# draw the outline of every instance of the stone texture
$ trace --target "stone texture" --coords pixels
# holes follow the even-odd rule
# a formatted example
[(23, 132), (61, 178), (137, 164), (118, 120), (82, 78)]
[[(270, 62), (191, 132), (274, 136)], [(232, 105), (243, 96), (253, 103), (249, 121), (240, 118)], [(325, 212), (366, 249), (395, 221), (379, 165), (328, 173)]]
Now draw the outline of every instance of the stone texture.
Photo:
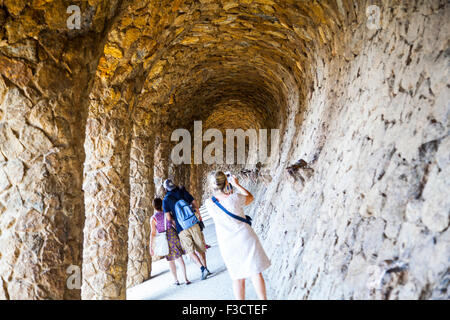
[[(154, 137), (149, 137), (145, 135), (133, 136), (130, 160), (130, 210), (128, 240), (128, 256), (127, 279), (127, 287), (131, 287), (141, 283), (150, 278), (151, 270), (151, 258), (149, 250), (150, 228), (150, 218), (153, 214), (152, 202), (154, 191), (153, 173), (154, 157)], [(138, 129), (134, 129), (134, 135), (139, 134)], [(142, 129), (142, 134), (149, 133)]]
[[(216, 169), (236, 171), (258, 197), (250, 210), (255, 219), (255, 225), (274, 264), (266, 273), (277, 298), (304, 299), (409, 299), (448, 298), (449, 219), (450, 207), (447, 196), (449, 167), (449, 96), (448, 67), (449, 3), (443, 0), (378, 2), (382, 21), (377, 31), (367, 28), (366, 6), (374, 4), (364, 0), (346, 1), (211, 0), (189, 1), (155, 0), (81, 1), (82, 22), (80, 30), (68, 30), (64, 13), (69, 1), (0, 1), (0, 295), (1, 299), (78, 298), (80, 292), (65, 289), (66, 269), (70, 264), (80, 265), (83, 256), (83, 299), (124, 299), (126, 288), (148, 278), (150, 270), (147, 243), (151, 198), (165, 194), (160, 184), (167, 176), (188, 187), (199, 202), (210, 195), (205, 185), (207, 172)], [(171, 164), (171, 132), (179, 127), (193, 131), (193, 121), (202, 119), (204, 131), (210, 128), (279, 128), (282, 134), (271, 163), (265, 166)]]
[(124, 101), (131, 96), (125, 96), (123, 100), (109, 101), (114, 104), (108, 112), (99, 112), (98, 106), (92, 102), (87, 122), (85, 147), (86, 153), (83, 188), (85, 195), (85, 221), (84, 230), (82, 299), (125, 299), (128, 249), (128, 220), (130, 204), (130, 138), (131, 132), (128, 105)]
[[(105, 9), (109, 16), (100, 17), (98, 13), (93, 14), (94, 22), (78, 31), (67, 30), (65, 15), (69, 1), (0, 1), (0, 111), (0, 181), (0, 244), (0, 297), (4, 299), (80, 299), (80, 290), (71, 290), (66, 285), (67, 275), (66, 270), (70, 265), (81, 266), (82, 234), (83, 215), (82, 168), (84, 157), (82, 142), (84, 138), (84, 116), (87, 98), (100, 54), (102, 34), (117, 8), (117, 2), (95, 1), (89, 7), (100, 12)], [(87, 2), (79, 5), (85, 11), (88, 6)]]
[[(449, 188), (447, 176), (449, 156), (448, 140), (449, 124), (448, 119), (449, 106), (448, 73), (444, 72), (448, 63), (445, 45), (449, 32), (448, 7), (422, 3), (419, 11), (405, 5), (405, 12), (396, 7), (390, 14), (388, 8), (383, 8), (383, 28), (374, 35), (368, 35), (364, 24), (351, 28), (340, 37), (354, 43), (360, 43), (352, 54), (343, 58), (327, 55), (325, 50), (317, 52), (311, 86), (304, 108), (294, 118), (301, 119), (290, 144), (283, 146), (280, 157), (286, 159), (282, 166), (272, 166), (272, 181), (266, 189), (259, 180), (257, 184), (246, 181), (258, 195), (251, 211), (256, 218), (255, 227), (264, 240), (273, 264), (268, 272), (269, 280), (277, 291), (277, 298), (298, 299), (448, 299), (448, 260), (450, 253), (448, 234), (450, 207), (445, 191)], [(291, 167), (298, 159), (305, 159), (314, 171), (310, 178), (287, 179), (282, 167)], [(405, 20), (413, 29), (404, 28)], [(421, 10), (428, 12), (423, 17)]]

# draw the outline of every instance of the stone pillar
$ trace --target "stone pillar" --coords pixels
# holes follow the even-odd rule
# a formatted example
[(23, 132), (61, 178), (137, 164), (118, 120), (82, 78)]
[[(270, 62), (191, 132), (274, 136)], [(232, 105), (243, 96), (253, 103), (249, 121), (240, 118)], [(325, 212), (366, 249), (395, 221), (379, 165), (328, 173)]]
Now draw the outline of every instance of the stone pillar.
[[(11, 50), (12, 57), (16, 53), (27, 54), (18, 58), (10, 57), (0, 54), (0, 299), (80, 299), (80, 291), (74, 278), (73, 287), (66, 286), (69, 275), (66, 270), (71, 266), (74, 277), (80, 276), (82, 241), (82, 229), (84, 213), (82, 186), (82, 171), (84, 159), (83, 143), (85, 121), (84, 117), (93, 71), (98, 60), (98, 39), (76, 38), (69, 41), (64, 36), (43, 32), (38, 36), (30, 37), (25, 40), (3, 46), (3, 50)], [(53, 46), (55, 40), (59, 46)]]
[(188, 190), (194, 197), (199, 205), (201, 205), (202, 195), (202, 180), (201, 171), (202, 165), (199, 165), (191, 164), (189, 181), (190, 181)]
[(149, 252), (150, 222), (150, 218), (153, 213), (152, 201), (154, 194), (153, 172), (154, 164), (154, 136), (149, 137), (145, 136), (139, 136), (135, 133), (132, 140), (130, 166), (130, 210), (128, 239), (128, 259), (127, 282), (127, 287), (131, 287), (141, 283), (150, 278), (151, 270), (151, 257)]
[(85, 223), (84, 230), (82, 299), (125, 299), (126, 295), (127, 261), (128, 252), (128, 221), (130, 205), (130, 138), (131, 132), (130, 127), (129, 106), (123, 102), (132, 100), (129, 94), (120, 98), (121, 92), (109, 92), (114, 101), (104, 102), (91, 102), (86, 130), (85, 152), (86, 156), (83, 187), (85, 192)]
[(185, 187), (189, 190), (190, 180), (190, 165), (183, 164), (182, 166), (183, 168), (183, 183)]
[(165, 131), (161, 130), (157, 134), (155, 142), (155, 148), (154, 171), (154, 175), (155, 195), (162, 198), (165, 193), (164, 189), (162, 185), (163, 181), (168, 178), (169, 172), (169, 168), (170, 148), (167, 139), (167, 137), (163, 134), (160, 133)]

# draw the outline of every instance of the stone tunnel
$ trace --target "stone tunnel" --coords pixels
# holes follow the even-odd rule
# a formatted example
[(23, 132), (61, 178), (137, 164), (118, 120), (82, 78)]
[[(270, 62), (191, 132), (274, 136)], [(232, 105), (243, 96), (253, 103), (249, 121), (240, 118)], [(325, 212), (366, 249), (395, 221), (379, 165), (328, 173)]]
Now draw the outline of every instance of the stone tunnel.
[[(265, 277), (276, 289), (274, 299), (448, 299), (450, 246), (450, 141), (449, 132), (450, 96), (449, 67), (450, 5), (446, 0), (320, 0), (100, 0), (78, 1), (54, 0), (0, 0), (0, 299), (126, 299), (126, 289), (150, 278), (152, 261), (148, 248), (153, 197), (164, 193), (160, 183), (168, 176), (188, 188), (200, 204), (210, 195), (205, 180), (210, 171), (219, 168), (231, 169), (256, 197), (247, 211), (254, 219), (253, 226), (273, 262)], [(170, 138), (175, 129), (185, 129), (195, 139), (197, 122), (201, 122), (200, 136), (210, 128), (225, 134), (227, 129), (279, 129), (279, 141), (271, 141), (269, 161), (255, 163), (196, 162), (193, 149), (189, 163), (175, 164), (170, 158), (176, 141)], [(77, 266), (82, 274), (81, 288), (67, 287), (68, 269)], [(247, 159), (258, 158), (247, 149)], [(67, 11), (74, 4), (80, 11)]]

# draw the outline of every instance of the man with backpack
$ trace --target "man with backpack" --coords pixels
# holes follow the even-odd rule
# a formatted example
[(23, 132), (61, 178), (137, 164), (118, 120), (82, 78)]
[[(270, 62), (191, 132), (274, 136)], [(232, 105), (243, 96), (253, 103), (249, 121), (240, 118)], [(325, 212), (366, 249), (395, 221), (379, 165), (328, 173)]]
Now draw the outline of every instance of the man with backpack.
[[(169, 212), (173, 219), (182, 246), (186, 253), (190, 255), (191, 259), (200, 267), (202, 280), (205, 280), (208, 275), (211, 274), (207, 268), (205, 250), (206, 252), (204, 237), (199, 225), (199, 222), (202, 220), (199, 208), (195, 200), (189, 192), (184, 188), (179, 188), (173, 183), (171, 179), (166, 179), (163, 184), (164, 187), (167, 192), (163, 200), (163, 209), (164, 213)], [(195, 215), (195, 209), (199, 216), (199, 218)]]

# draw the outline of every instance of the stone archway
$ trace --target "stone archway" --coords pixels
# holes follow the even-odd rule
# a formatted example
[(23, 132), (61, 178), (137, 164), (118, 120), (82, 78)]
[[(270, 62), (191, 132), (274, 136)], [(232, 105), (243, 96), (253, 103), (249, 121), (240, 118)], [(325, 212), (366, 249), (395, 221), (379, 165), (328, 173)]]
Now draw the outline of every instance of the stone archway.
[[(132, 0), (115, 2), (103, 1), (81, 5), (82, 12), (92, 12), (79, 30), (67, 30), (65, 16), (66, 2), (51, 1), (31, 4), (3, 2), (0, 9), (0, 136), (0, 297), (8, 299), (79, 298), (79, 291), (66, 289), (66, 267), (83, 263), (82, 299), (125, 299), (126, 287), (138, 284), (150, 277), (151, 265), (147, 244), (152, 196), (164, 194), (160, 183), (170, 175), (190, 188), (198, 200), (209, 196), (204, 177), (212, 168), (234, 169), (257, 197), (250, 210), (255, 219), (255, 227), (275, 260), (267, 278), (277, 285), (277, 298), (426, 298), (443, 296), (448, 266), (448, 203), (446, 195), (448, 164), (448, 63), (449, 5), (444, 1), (406, 3), (401, 1), (371, 3), (380, 19), (372, 22), (366, 1), (289, 1), (267, 0), (213, 1)], [(188, 164), (176, 167), (170, 160), (170, 135), (175, 128), (184, 128), (193, 133), (193, 121), (203, 121), (204, 129), (251, 128), (279, 128), (282, 136), (273, 160), (264, 166)]]

